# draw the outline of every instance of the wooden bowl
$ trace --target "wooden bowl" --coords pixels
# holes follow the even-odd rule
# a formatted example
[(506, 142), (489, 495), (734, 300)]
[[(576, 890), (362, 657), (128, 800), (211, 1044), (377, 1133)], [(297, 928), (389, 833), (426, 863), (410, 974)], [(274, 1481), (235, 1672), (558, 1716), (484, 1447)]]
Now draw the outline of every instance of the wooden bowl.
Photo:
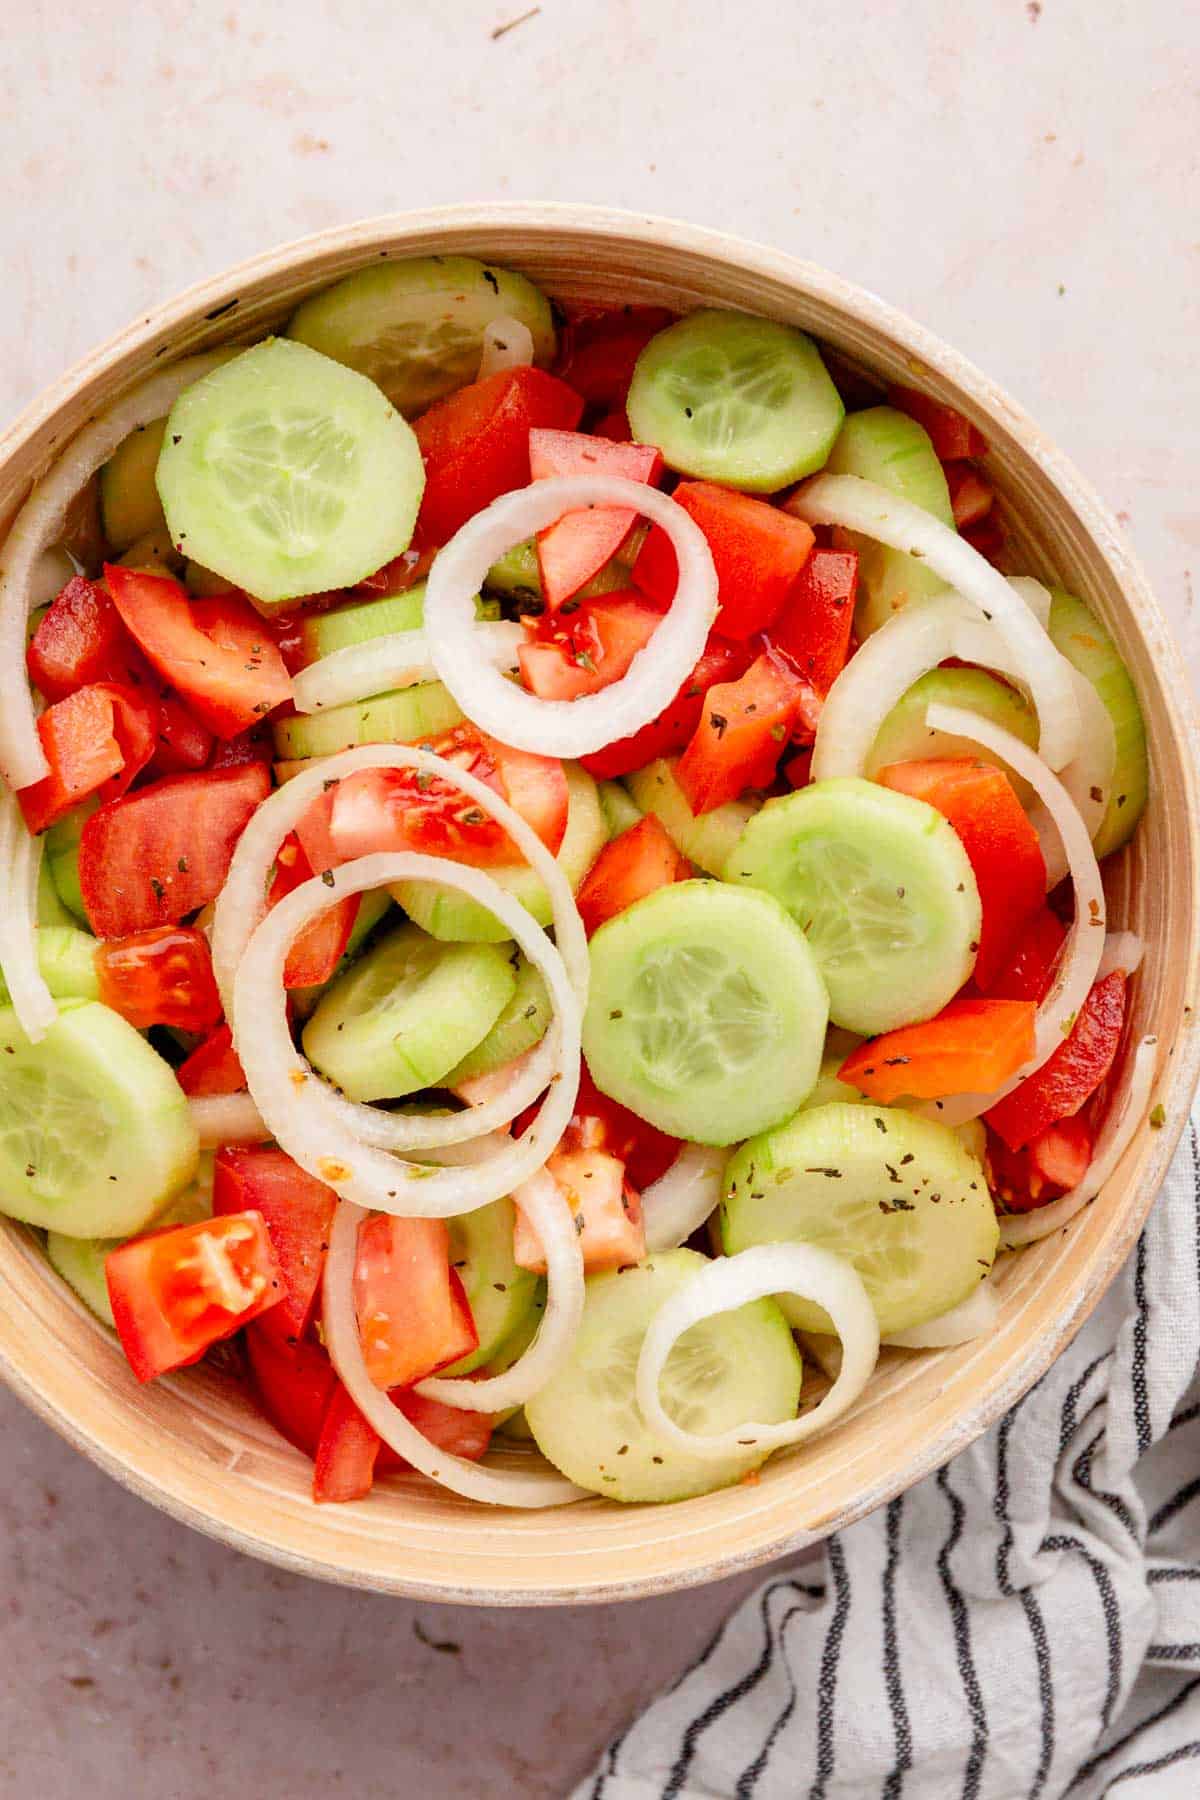
[(539, 205), (452, 208), (364, 222), (273, 251), (199, 286), (132, 325), (55, 384), (0, 438), (0, 520), (6, 522), (60, 447), (91, 415), (165, 358), (278, 328), (303, 297), (375, 259), (441, 252), (473, 253), (522, 270), (559, 298), (734, 306), (797, 324), (882, 379), (914, 383), (963, 410), (991, 442), (988, 466), (1027, 571), (1059, 581), (1084, 598), (1111, 628), (1137, 684), (1148, 727), (1152, 772), (1150, 816), (1109, 880), (1113, 919), (1142, 933), (1149, 947), (1135, 990), (1133, 1031), (1156, 1030), (1163, 1048), (1157, 1097), (1167, 1110), (1164, 1129), (1141, 1131), (1105, 1191), (1069, 1230), (1012, 1260), (999, 1326), (979, 1342), (934, 1355), (887, 1351), (859, 1404), (822, 1440), (771, 1460), (755, 1483), (666, 1507), (624, 1507), (597, 1499), (549, 1513), (495, 1513), (410, 1476), (388, 1480), (363, 1504), (317, 1507), (310, 1501), (310, 1465), (263, 1423), (233, 1381), (207, 1366), (140, 1390), (113, 1339), (72, 1297), (23, 1228), (8, 1225), (0, 1236), (0, 1369), (29, 1405), (119, 1481), (177, 1517), (235, 1546), (310, 1575), (383, 1591), (468, 1603), (550, 1604), (641, 1596), (715, 1579), (796, 1549), (864, 1515), (962, 1450), (1025, 1391), (1078, 1329), (1130, 1251), (1162, 1178), (1188, 1110), (1200, 1059), (1194, 1027), (1200, 922), (1194, 720), (1177, 653), (1145, 580), (1106, 509), (1058, 450), (1002, 392), (938, 339), (846, 281), (787, 255), (673, 222), (588, 207)]

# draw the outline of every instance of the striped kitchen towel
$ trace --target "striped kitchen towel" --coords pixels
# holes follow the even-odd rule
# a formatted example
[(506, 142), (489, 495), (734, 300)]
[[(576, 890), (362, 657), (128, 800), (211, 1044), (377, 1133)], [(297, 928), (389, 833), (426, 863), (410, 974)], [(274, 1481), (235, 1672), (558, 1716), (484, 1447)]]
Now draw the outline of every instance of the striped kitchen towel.
[(937, 1474), (825, 1544), (821, 1560), (777, 1568), (730, 1619), (696, 1663), (615, 1742), (572, 1800), (938, 1800), (1101, 1800), (1196, 1800), (1200, 1791), (1200, 1143), (1193, 1121), (1134, 1255), (1070, 1347), (1001, 1423)]

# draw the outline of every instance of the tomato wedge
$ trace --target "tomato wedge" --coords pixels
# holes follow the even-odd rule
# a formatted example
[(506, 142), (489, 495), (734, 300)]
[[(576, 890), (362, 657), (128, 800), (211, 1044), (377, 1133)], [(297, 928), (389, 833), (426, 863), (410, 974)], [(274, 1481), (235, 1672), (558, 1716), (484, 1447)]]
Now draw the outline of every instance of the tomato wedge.
[(1067, 927), (1044, 902), (1028, 921), (1007, 963), (992, 979), (989, 992), (995, 998), (1030, 999), (1040, 1003), (1049, 991), (1067, 933)]
[[(537, 549), (542, 596), (547, 609), (553, 613), (603, 568), (621, 547), (636, 522), (636, 511), (624, 508), (596, 507), (569, 513), (538, 535)], [(651, 485), (660, 480), (664, 459), (654, 446), (613, 443), (605, 439), (571, 431), (533, 429), (528, 443), (532, 479), (607, 473)]]
[(117, 1331), (133, 1373), (141, 1383), (200, 1359), (208, 1349), (281, 1301), (285, 1289), (262, 1214), (247, 1212), (149, 1234), (121, 1246), (106, 1257), (106, 1279)]
[(888, 389), (888, 404), (916, 420), (928, 434), (938, 458), (943, 462), (986, 455), (989, 447), (986, 438), (956, 409), (908, 387), (895, 385)]
[(253, 1211), (263, 1216), (287, 1290), (283, 1298), (261, 1322), (260, 1331), (282, 1337), (288, 1345), (295, 1345), (303, 1335), (315, 1309), (337, 1201), (334, 1191), (304, 1171), (284, 1150), (268, 1146), (222, 1146), (214, 1163), (213, 1206), (215, 1216), (222, 1217)]
[(694, 669), (663, 714), (639, 731), (581, 759), (584, 767), (598, 780), (614, 779), (637, 770), (655, 759), (678, 752), (686, 746), (699, 724), (707, 692), (717, 683), (734, 681), (744, 673), (755, 659), (753, 647), (731, 643), (710, 634), (705, 650)]
[(365, 1362), (372, 1381), (379, 1387), (409, 1386), (475, 1350), (479, 1339), (460, 1279), (450, 1265), (449, 1236), (443, 1220), (405, 1219), (376, 1213), (360, 1226), (354, 1276), (354, 1297)]
[[(555, 1151), (545, 1167), (561, 1189), (572, 1211), (587, 1274), (640, 1263), (647, 1253), (639, 1193), (626, 1181), (623, 1162), (606, 1150), (580, 1148)], [(513, 1253), (518, 1266), (540, 1274), (546, 1273), (546, 1260), (539, 1237), (518, 1204), (516, 1211)]]
[(1012, 1150), (989, 1127), (987, 1156), (990, 1186), (1008, 1212), (1025, 1212), (1036, 1209), (1082, 1181), (1092, 1160), (1094, 1137), (1092, 1126), (1084, 1110), (1048, 1126), (1022, 1149)]
[(637, 357), (650, 339), (675, 321), (675, 315), (665, 308), (631, 305), (613, 309), (576, 309), (570, 316), (560, 338), (560, 350), (555, 372), (594, 408), (623, 411)]
[(245, 1091), (248, 1083), (233, 1045), (229, 1024), (222, 1024), (206, 1037), (175, 1072), (182, 1090), (190, 1096), (219, 1095)]
[(989, 1092), (1008, 1079), (1034, 1054), (1036, 1007), (1033, 1002), (968, 998), (954, 999), (932, 1019), (887, 1032), (857, 1047), (838, 1069), (839, 1078), (883, 1105), (900, 1098), (934, 1099), (965, 1092)]
[(1119, 969), (1094, 984), (1075, 1021), (1070, 1034), (1039, 1069), (989, 1109), (985, 1116), (988, 1124), (1011, 1150), (1019, 1150), (1051, 1125), (1079, 1111), (1105, 1078), (1114, 1060), (1124, 1024), (1127, 977)]
[[(858, 557), (856, 551), (814, 548), (767, 633), (769, 646), (782, 653), (807, 683), (818, 701), (823, 702), (849, 654), (858, 581)], [(815, 731), (816, 715), (805, 722)]]
[(94, 955), (101, 1001), (140, 1030), (159, 1024), (190, 1032), (208, 1031), (222, 1018), (222, 1003), (216, 984), (207, 937), (199, 931), (177, 924), (101, 941)]
[(28, 646), (27, 664), (31, 679), (49, 702), (59, 701), (83, 687), (100, 681), (137, 685), (149, 678), (149, 671), (122, 622), (113, 602), (101, 586), (78, 575), (67, 583), (40, 622)]
[(338, 1380), (326, 1351), (320, 1344), (305, 1338), (290, 1346), (282, 1333), (267, 1330), (268, 1313), (248, 1323), (244, 1337), (251, 1394), (270, 1423), (285, 1439), (311, 1458), (315, 1455), (325, 1414)]
[[(361, 895), (351, 895), (333, 904), (304, 927), (289, 948), (284, 969), (284, 986), (288, 989), (320, 985), (329, 980), (345, 952), (359, 910)], [(268, 895), (268, 905), (272, 906), (313, 876), (314, 870), (297, 836), (291, 833), (279, 850), (274, 876)]]
[[(719, 606), (716, 625), (723, 636), (741, 641), (768, 627), (782, 609), (813, 548), (814, 535), (809, 525), (763, 500), (698, 481), (682, 481), (672, 496), (697, 523), (709, 544), (717, 574)], [(649, 532), (634, 569), (634, 583), (654, 599), (667, 600), (673, 597), (678, 576), (673, 544), (661, 527), (653, 526)]]
[(192, 601), (173, 579), (117, 565), (105, 565), (105, 578), (114, 604), (125, 625), (153, 667), (183, 696), (194, 715), (218, 738), (231, 738), (259, 721), (275, 707), (291, 698), (291, 680), (279, 651), (252, 606), (237, 591)]
[[(673, 1164), (681, 1148), (680, 1141), (662, 1132), (599, 1090), (591, 1077), (587, 1064), (583, 1061), (574, 1113), (561, 1142), (561, 1149), (603, 1149), (624, 1164), (627, 1179), (640, 1194)], [(538, 1111), (535, 1103), (513, 1123), (513, 1134), (519, 1137)]]
[(80, 689), (48, 708), (38, 719), (39, 735), (50, 773), (18, 794), (27, 827), (36, 834), (59, 820), (81, 800), (96, 792), (104, 800), (120, 797), (153, 756), (159, 717), (158, 705), (149, 694), (113, 683), (96, 683)]
[(990, 512), (994, 499), (994, 491), (971, 464), (966, 462), (949, 462), (944, 467), (955, 525), (960, 531), (978, 524)]
[(382, 1440), (360, 1411), (339, 1379), (333, 1388), (322, 1423), (316, 1450), (312, 1493), (317, 1503), (346, 1502), (364, 1498), (370, 1491), (373, 1484), (376, 1463)]
[(159, 774), (184, 773), (207, 767), (216, 741), (212, 732), (196, 718), (176, 695), (164, 691), (159, 700), (160, 714), (157, 737), (151, 768)]
[(663, 619), (661, 608), (638, 593), (622, 591), (579, 602), (574, 611), (547, 612), (539, 618), (523, 621), (530, 638), (518, 648), (518, 658), (526, 687), (541, 699), (567, 700), (600, 690), (626, 675), (636, 653), (648, 643)]
[(575, 899), (588, 937), (607, 921), (658, 888), (690, 877), (691, 868), (656, 817), (648, 815), (604, 846), (579, 888)]
[(706, 695), (701, 719), (676, 768), (676, 777), (693, 813), (700, 815), (736, 797), (747, 788), (767, 788), (774, 779), (778, 761), (805, 702), (806, 684), (782, 659), (766, 651), (736, 682), (714, 686)]

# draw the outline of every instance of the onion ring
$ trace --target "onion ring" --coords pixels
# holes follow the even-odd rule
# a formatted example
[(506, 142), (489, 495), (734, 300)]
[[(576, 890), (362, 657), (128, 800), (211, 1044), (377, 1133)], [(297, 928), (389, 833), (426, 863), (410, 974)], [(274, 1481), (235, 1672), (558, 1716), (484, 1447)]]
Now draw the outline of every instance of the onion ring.
[(1130, 977), (1138, 970), (1145, 953), (1145, 942), (1139, 935), (1131, 931), (1117, 931), (1107, 933), (1097, 975), (1097, 981), (1118, 970)]
[(16, 797), (6, 786), (0, 783), (0, 970), (8, 987), (9, 1001), (25, 1034), (31, 1042), (39, 1042), (58, 1018), (58, 1008), (40, 971), (37, 949), (37, 916), (39, 876), (43, 839), (30, 836)]
[(641, 1199), (647, 1253), (653, 1253), (679, 1247), (706, 1222), (721, 1200), (725, 1167), (729, 1156), (729, 1150), (688, 1143), (684, 1145), (674, 1161), (662, 1176), (642, 1190)]
[(201, 1149), (211, 1149), (227, 1143), (248, 1145), (270, 1141), (272, 1134), (264, 1122), (253, 1099), (248, 1092), (237, 1092), (230, 1094), (193, 1096), (189, 1098), (189, 1109), (198, 1132)]
[(481, 355), (476, 380), (482, 380), (511, 368), (533, 365), (534, 357), (534, 341), (528, 326), (514, 317), (502, 315), (491, 320), (484, 328)]
[[(415, 684), (436, 679), (423, 627), (379, 637), (334, 651), (303, 669), (293, 679), (293, 698), (297, 711), (307, 714)], [(489, 664), (516, 673), (519, 668), (517, 650), (527, 637), (519, 623), (506, 621), (483, 621), (476, 626), (476, 647)]]

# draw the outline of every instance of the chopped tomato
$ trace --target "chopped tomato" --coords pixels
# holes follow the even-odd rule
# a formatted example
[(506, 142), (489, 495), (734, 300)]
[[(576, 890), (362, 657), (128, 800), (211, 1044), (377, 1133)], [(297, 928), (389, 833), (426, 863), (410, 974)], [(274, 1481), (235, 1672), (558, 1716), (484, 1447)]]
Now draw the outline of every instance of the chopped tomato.
[[(361, 897), (356, 894), (337, 901), (303, 927), (288, 950), (284, 971), (284, 986), (288, 989), (320, 985), (329, 980), (343, 956), (358, 913)], [(291, 833), (279, 850), (267, 905), (272, 906), (313, 876), (314, 871), (296, 835)]]
[(561, 336), (556, 372), (594, 408), (623, 409), (637, 357), (652, 337), (675, 321), (675, 315), (664, 308), (648, 306), (626, 306), (609, 310), (581, 312), (570, 318)]
[(1036, 1007), (1032, 1002), (961, 998), (952, 1001), (930, 1020), (889, 1031), (857, 1047), (839, 1068), (839, 1078), (884, 1105), (902, 1097), (934, 1099), (965, 1092), (989, 1092), (1011, 1077), (1034, 1053)]
[(706, 692), (719, 682), (734, 681), (750, 667), (755, 655), (749, 645), (730, 643), (711, 635), (700, 660), (669, 706), (657, 718), (637, 732), (581, 759), (584, 767), (598, 780), (613, 779), (637, 770), (656, 759), (679, 751), (687, 745), (701, 719)]
[[(645, 1257), (646, 1249), (640, 1197), (626, 1180), (622, 1160), (601, 1149), (563, 1149), (552, 1154), (545, 1166), (564, 1194), (575, 1221), (586, 1272), (591, 1273), (637, 1263)], [(520, 1267), (543, 1275), (546, 1271), (546, 1260), (539, 1236), (518, 1203), (514, 1231), (514, 1259)]]
[(60, 701), (80, 688), (98, 682), (138, 683), (150, 675), (108, 594), (98, 584), (76, 575), (66, 584), (39, 624), (26, 652), (30, 678), (49, 702)]
[(393, 596), (405, 592), (425, 578), (433, 560), (431, 555), (410, 549), (402, 552), (369, 576), (356, 583), (352, 591), (377, 596)]
[[(468, 1460), (477, 1461), (486, 1453), (494, 1428), (491, 1415), (469, 1411), (424, 1397), (412, 1389), (393, 1389), (388, 1396), (411, 1423), (436, 1447)], [(411, 1466), (387, 1445), (382, 1444), (376, 1472), (382, 1474)]]
[(363, 1498), (371, 1491), (381, 1439), (360, 1411), (343, 1384), (338, 1380), (329, 1399), (316, 1449), (312, 1493), (315, 1502), (346, 1502)]
[(955, 524), (960, 531), (981, 521), (991, 509), (995, 492), (971, 464), (966, 462), (950, 462), (944, 467)]
[(625, 676), (637, 652), (648, 643), (663, 619), (662, 609), (639, 593), (622, 591), (579, 602), (575, 610), (550, 613), (524, 621), (530, 639), (517, 650), (525, 686), (540, 698), (562, 701), (598, 691)]
[(961, 536), (987, 560), (997, 567), (1001, 565), (1006, 548), (1006, 541), (1003, 529), (992, 511), (983, 519), (962, 529)]
[[(857, 552), (816, 547), (793, 584), (781, 610), (766, 634), (771, 647), (785, 656), (809, 686), (818, 701), (822, 703), (848, 658), (858, 582), (858, 559)], [(817, 720), (806, 721), (814, 731)]]
[(233, 738), (291, 696), (291, 681), (281, 656), (251, 604), (237, 591), (192, 601), (182, 587), (171, 578), (106, 564), (105, 577), (117, 612), (151, 664), (182, 696), (195, 716), (219, 738)]
[(281, 1149), (265, 1146), (226, 1146), (220, 1147), (214, 1163), (213, 1210), (218, 1217), (253, 1211), (264, 1217), (286, 1286), (286, 1295), (261, 1323), (260, 1330), (280, 1336), (291, 1346), (302, 1337), (315, 1308), (337, 1202), (334, 1191), (310, 1175)]
[[(580, 1068), (579, 1087), (573, 1115), (562, 1141), (562, 1149), (603, 1149), (619, 1160), (634, 1188), (641, 1193), (667, 1171), (679, 1153), (680, 1143), (597, 1089), (585, 1061)], [(536, 1104), (514, 1122), (513, 1131), (518, 1136), (526, 1129), (537, 1109)], [(477, 1103), (481, 1096), (473, 1096), (471, 1103)]]
[(986, 455), (988, 450), (987, 439), (956, 409), (908, 387), (896, 385), (888, 390), (888, 403), (913, 418), (928, 432), (937, 457), (943, 462)]
[(228, 739), (217, 739), (208, 766), (213, 770), (238, 767), (259, 763), (269, 767), (275, 757), (269, 727), (257, 726)]
[(179, 697), (165, 691), (160, 697), (157, 739), (151, 765), (154, 771), (163, 774), (183, 773), (208, 767), (215, 741), (214, 736), (190, 711)]
[(982, 922), (973, 979), (985, 994), (1009, 960), (1025, 929), (1045, 904), (1045, 865), (1036, 832), (1019, 803), (1008, 776), (993, 765), (969, 759), (944, 759), (895, 764), (880, 770), (876, 778), (883, 785), (925, 801), (946, 817), (962, 842), (976, 878), (982, 909)]
[(1027, 1212), (1045, 1204), (1082, 1181), (1092, 1160), (1094, 1141), (1092, 1126), (1084, 1110), (1050, 1125), (1022, 1149), (1013, 1150), (989, 1127), (987, 1156), (990, 1188), (1009, 1212)]
[(119, 937), (157, 925), (175, 923), (216, 896), (224, 882), (236, 842), (257, 805), (270, 791), (270, 776), (262, 764), (168, 777), (101, 807), (86, 821), (79, 848), (79, 879), (87, 918), (98, 936)]
[[(330, 865), (381, 850), (409, 850), (445, 856), (483, 867), (523, 860), (503, 828), (453, 782), (407, 770), (371, 769), (345, 777), (315, 804), (315, 845), (307, 834), (310, 821), (302, 821), (298, 833), (311, 861), (314, 847), (331, 851)], [(566, 826), (568, 791), (561, 761), (508, 748), (465, 722), (425, 746), (487, 784), (510, 803), (553, 853), (558, 851)], [(328, 811), (327, 844), (322, 843), (319, 821)]]
[[(569, 512), (538, 535), (537, 549), (542, 596), (548, 610), (553, 612), (595, 576), (618, 551), (636, 522), (637, 514), (632, 508), (595, 507)], [(664, 462), (654, 446), (614, 443), (578, 432), (537, 429), (530, 432), (529, 450), (532, 479), (593, 474), (615, 475), (652, 486), (660, 479)]]
[(592, 435), (617, 443), (629, 443), (633, 437), (627, 415), (623, 406), (604, 414), (591, 427)]
[(182, 1090), (190, 1096), (221, 1095), (244, 1091), (247, 1086), (246, 1078), (233, 1044), (231, 1029), (228, 1024), (221, 1024), (206, 1037), (175, 1072)]
[(338, 1380), (326, 1351), (319, 1343), (304, 1338), (292, 1347), (280, 1333), (266, 1330), (269, 1314), (250, 1322), (244, 1334), (251, 1392), (268, 1421), (292, 1444), (311, 1458), (316, 1452), (324, 1417)]
[(1006, 965), (994, 975), (989, 990), (994, 998), (1029, 999), (1040, 1003), (1049, 991), (1068, 929), (1048, 905), (1043, 904), (1026, 923)]
[(704, 814), (750, 788), (764, 788), (772, 783), (780, 756), (805, 701), (805, 682), (782, 660), (767, 651), (736, 682), (715, 686), (706, 694), (702, 718), (676, 769), (676, 777), (694, 815)]
[(223, 1013), (214, 975), (208, 941), (201, 932), (175, 923), (100, 942), (95, 955), (100, 1000), (140, 1030), (159, 1024), (190, 1032), (206, 1031), (216, 1026)]
[(364, 1357), (372, 1381), (379, 1387), (409, 1386), (475, 1350), (479, 1337), (459, 1277), (450, 1265), (449, 1236), (443, 1220), (407, 1219), (376, 1213), (360, 1226), (354, 1276), (354, 1298)]
[(591, 935), (604, 923), (659, 887), (690, 878), (691, 868), (656, 817), (648, 815), (604, 846), (579, 888), (575, 899), (587, 934)]
[(1051, 1125), (1079, 1111), (1104, 1079), (1115, 1058), (1124, 1022), (1127, 977), (1119, 969), (1093, 985), (1068, 1036), (1040, 1068), (987, 1111), (987, 1123), (1011, 1149), (1021, 1149)]
[(461, 389), (435, 404), (413, 424), (425, 465), (425, 487), (417, 523), (416, 542), (424, 550), (446, 544), (460, 526), (502, 494), (529, 483), (529, 432), (535, 428), (573, 430), (583, 413), (582, 396), (555, 377), (535, 367), (518, 367), (500, 372)]
[(106, 1257), (106, 1279), (118, 1336), (136, 1378), (142, 1382), (200, 1359), (211, 1346), (280, 1302), (285, 1290), (265, 1223), (260, 1213), (247, 1212), (153, 1233), (120, 1246)]
[(103, 799), (117, 798), (152, 757), (158, 720), (157, 703), (134, 689), (111, 683), (96, 683), (80, 689), (48, 708), (37, 720), (39, 736), (50, 774), (21, 790), (18, 797), (27, 826), (35, 835), (56, 822), (87, 796), (97, 792)]
[(793, 790), (797, 790), (811, 783), (812, 746), (802, 749), (782, 765), (782, 774)]
[[(719, 607), (716, 624), (723, 636), (741, 641), (768, 627), (783, 607), (812, 550), (815, 535), (806, 523), (764, 501), (703, 482), (685, 481), (676, 486), (673, 496), (700, 528), (710, 546), (717, 575)], [(677, 579), (675, 552), (668, 535), (658, 526), (651, 527), (634, 568), (634, 582), (648, 594), (661, 600), (673, 597)]]

